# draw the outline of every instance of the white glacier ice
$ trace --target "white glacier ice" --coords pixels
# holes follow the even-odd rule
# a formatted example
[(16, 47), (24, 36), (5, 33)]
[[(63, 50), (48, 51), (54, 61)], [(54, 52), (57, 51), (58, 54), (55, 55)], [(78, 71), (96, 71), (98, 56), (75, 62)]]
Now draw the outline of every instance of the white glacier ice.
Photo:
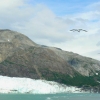
[(0, 93), (27, 93), (38, 94), (42, 94), (57, 93), (61, 93), (65, 92), (70, 93), (78, 93), (82, 92), (80, 88), (77, 88), (72, 86), (68, 86), (61, 84), (57, 83), (57, 82), (42, 80), (38, 80), (27, 78), (10, 77), (5, 76), (0, 76)]

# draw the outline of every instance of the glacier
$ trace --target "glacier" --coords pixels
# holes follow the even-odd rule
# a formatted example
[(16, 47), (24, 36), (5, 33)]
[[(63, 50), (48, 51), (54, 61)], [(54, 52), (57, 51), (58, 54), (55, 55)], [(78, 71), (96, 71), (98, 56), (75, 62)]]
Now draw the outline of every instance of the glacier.
[(79, 88), (71, 86), (67, 86), (63, 84), (60, 84), (56, 82), (51, 81), (41, 80), (40, 79), (38, 80), (27, 78), (11, 77), (5, 76), (1, 76), (0, 74), (0, 93), (23, 93), (38, 94), (45, 94), (60, 93), (81, 93), (85, 91), (83, 91)]

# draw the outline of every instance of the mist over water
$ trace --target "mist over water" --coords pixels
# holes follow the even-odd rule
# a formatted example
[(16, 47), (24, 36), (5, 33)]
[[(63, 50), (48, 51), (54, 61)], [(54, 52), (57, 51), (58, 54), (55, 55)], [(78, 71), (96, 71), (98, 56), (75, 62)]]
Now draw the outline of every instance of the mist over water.
[(47, 94), (45, 95), (41, 94), (43, 95), (36, 94), (38, 95), (30, 94), (0, 94), (0, 100), (100, 100), (100, 94), (92, 94), (86, 93), (88, 94), (84, 93), (86, 94), (80, 93), (68, 93), (64, 94)]

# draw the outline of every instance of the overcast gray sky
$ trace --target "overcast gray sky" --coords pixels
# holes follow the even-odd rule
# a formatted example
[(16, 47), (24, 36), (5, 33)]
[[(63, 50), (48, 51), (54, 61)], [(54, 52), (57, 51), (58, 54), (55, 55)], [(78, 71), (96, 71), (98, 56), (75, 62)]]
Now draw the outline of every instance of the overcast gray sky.
[[(94, 58), (100, 60), (100, 50), (100, 4), (99, 0), (0, 0), (0, 28), (3, 29), (10, 29), (16, 31), (17, 31), (26, 35), (30, 38), (35, 42), (39, 44), (45, 45), (58, 47), (64, 49), (62, 50), (70, 51), (86, 56)], [(78, 29), (81, 28), (86, 30), (89, 32), (71, 32), (70, 30), (74, 28)]]

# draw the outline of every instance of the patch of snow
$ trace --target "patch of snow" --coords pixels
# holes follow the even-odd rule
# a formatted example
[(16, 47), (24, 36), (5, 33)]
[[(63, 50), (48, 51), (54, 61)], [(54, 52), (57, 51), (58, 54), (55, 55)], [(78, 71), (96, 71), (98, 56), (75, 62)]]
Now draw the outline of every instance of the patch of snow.
[(98, 73), (95, 74), (98, 75)]
[(27, 93), (38, 94), (42, 94), (57, 93), (61, 93), (65, 92), (70, 93), (79, 93), (84, 92), (79, 88), (77, 88), (72, 86), (68, 86), (61, 84), (57, 83), (57, 82), (42, 80), (38, 80), (27, 78), (10, 77), (5, 76), (0, 76), (0, 93)]

